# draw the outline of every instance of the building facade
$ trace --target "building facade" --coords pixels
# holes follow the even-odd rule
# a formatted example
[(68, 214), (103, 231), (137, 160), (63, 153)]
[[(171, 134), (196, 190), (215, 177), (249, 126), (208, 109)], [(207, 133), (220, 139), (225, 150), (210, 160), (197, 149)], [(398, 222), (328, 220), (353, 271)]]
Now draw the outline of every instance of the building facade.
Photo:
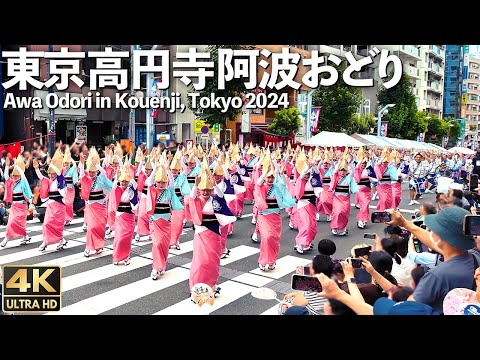
[(463, 45), (446, 45), (445, 68), (444, 95), (444, 108), (443, 113), (444, 117), (452, 117), (456, 119), (461, 118), (461, 103), (463, 62)]
[(480, 114), (480, 59), (466, 55), (464, 57), (468, 62), (467, 85), (467, 93), (462, 95), (462, 103), (466, 103), (466, 125), (465, 132), (467, 145), (471, 144), (476, 141), (479, 128)]

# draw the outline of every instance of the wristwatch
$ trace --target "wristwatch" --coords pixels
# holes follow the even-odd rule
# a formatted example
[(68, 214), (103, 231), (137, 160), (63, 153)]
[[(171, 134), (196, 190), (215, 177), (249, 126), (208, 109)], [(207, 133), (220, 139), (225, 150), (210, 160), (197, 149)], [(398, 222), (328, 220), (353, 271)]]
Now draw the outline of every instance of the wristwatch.
[(347, 281), (347, 283), (356, 284), (357, 282), (355, 278), (349, 278)]

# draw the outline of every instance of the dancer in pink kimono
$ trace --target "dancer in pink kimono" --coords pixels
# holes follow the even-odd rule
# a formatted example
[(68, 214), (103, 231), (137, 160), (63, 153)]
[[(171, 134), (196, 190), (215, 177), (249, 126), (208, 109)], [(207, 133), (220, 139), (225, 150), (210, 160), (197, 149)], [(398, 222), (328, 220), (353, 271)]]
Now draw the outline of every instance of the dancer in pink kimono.
[(316, 220), (319, 221), (320, 219), (320, 215), (326, 215), (327, 222), (330, 222), (332, 219), (333, 203), (333, 192), (329, 191), (330, 189), (331, 177), (333, 176), (334, 170), (330, 156), (331, 155), (327, 149), (325, 149), (323, 161), (319, 164), (319, 171), (320, 177), (322, 181), (323, 187), (323, 191), (321, 194), (317, 203), (317, 214)]
[(378, 198), (377, 211), (383, 211), (387, 209), (392, 209), (394, 204), (393, 202), (392, 189), (392, 183), (398, 180), (397, 168), (388, 164), (393, 161), (388, 154), (386, 147), (381, 155), (380, 164), (378, 164), (374, 167), (377, 179), (379, 184), (377, 187)]
[[(198, 175), (199, 177), (201, 167), (201, 163), (195, 155), (193, 151), (192, 151), (188, 158), (187, 163), (187, 169), (186, 174), (187, 180), (191, 190), (195, 184), (195, 180)], [(184, 201), (185, 213), (185, 222), (191, 222), (192, 220), (191, 212), (189, 207), (190, 203), (189, 199), (190, 195), (185, 195)]]
[[(218, 160), (214, 169), (215, 185), (214, 191), (215, 195), (219, 196), (222, 194), (232, 214), (235, 214), (236, 210), (236, 198), (234, 190), (230, 182), (230, 175), (227, 166), (220, 163)], [(220, 226), (220, 232), (222, 243), (222, 252), (221, 259), (228, 257), (230, 255), (230, 251), (227, 247), (227, 237), (233, 234), (233, 221), (225, 226)], [(215, 189), (220, 189), (222, 193), (217, 193)]]
[[(165, 273), (169, 247), (170, 246), (172, 225), (172, 211), (179, 211), (184, 208), (175, 194), (175, 181), (171, 173), (166, 171), (166, 164), (161, 164), (155, 172), (154, 179), (156, 186), (148, 186), (146, 209), (150, 217), (150, 232), (152, 240), (152, 246), (153, 268), (151, 274), (152, 280), (156, 280)], [(147, 182), (151, 181), (148, 178)]]
[(242, 169), (245, 169), (245, 173), (240, 175), (251, 178), (249, 182), (247, 179), (244, 180), (246, 189), (244, 200), (252, 201), (253, 205), (253, 200), (254, 182), (251, 177), (253, 170), (254, 165), (258, 160), (255, 156), (255, 150), (251, 142), (250, 146), (242, 162)]
[(118, 179), (120, 186), (114, 184), (111, 199), (111, 201), (114, 196), (118, 205), (115, 221), (115, 234), (113, 244), (113, 265), (130, 265), (130, 255), (131, 247), (135, 226), (135, 217), (134, 212), (138, 205), (138, 198), (137, 185), (131, 175), (129, 166), (128, 156), (124, 164), (122, 171)]
[(228, 207), (220, 189), (216, 188), (217, 195), (213, 194), (213, 190), (215, 186), (215, 181), (213, 176), (209, 171), (205, 160), (201, 172), (201, 178), (197, 178), (191, 193), (190, 202), (191, 213), (195, 227), (195, 233), (193, 243), (193, 254), (191, 266), (189, 283), (190, 289), (196, 284), (203, 283), (209, 285), (217, 294), (221, 291), (217, 284), (220, 274), (219, 270), (220, 266), (220, 258), (222, 254), (222, 245), (220, 231), (220, 226), (224, 226), (231, 222), (235, 221), (236, 217), (231, 212)]
[(58, 148), (52, 159), (48, 169), (48, 177), (43, 176), (38, 167), (38, 161), (34, 160), (33, 164), (37, 175), (40, 180), (40, 196), (43, 202), (47, 201), (47, 207), (42, 228), (43, 240), (39, 247), (39, 251), (44, 251), (48, 245), (57, 243), (57, 250), (63, 249), (68, 241), (63, 237), (63, 233), (65, 222), (65, 215), (66, 209), (65, 204), (66, 186), (65, 179), (61, 173), (61, 169), (63, 162), (63, 156)]
[[(113, 183), (117, 183), (117, 173), (122, 161), (123, 155), (123, 150), (118, 142), (114, 151), (110, 150), (106, 155), (103, 166), (104, 166), (106, 173), (106, 177)], [(116, 212), (118, 205), (113, 197), (111, 192), (106, 196), (107, 218), (107, 228), (105, 234), (107, 238), (112, 238), (114, 235), (114, 231)], [(112, 201), (109, 200), (112, 195)]]
[(370, 165), (369, 160), (362, 147), (357, 154), (357, 165), (354, 171), (354, 178), (358, 188), (358, 192), (356, 194), (356, 202), (359, 207), (359, 211), (357, 214), (357, 227), (361, 229), (365, 228), (370, 218), (369, 206), (371, 201), (371, 183), (377, 181), (373, 167)]
[(349, 170), (349, 163), (345, 158), (340, 161), (337, 171), (333, 175), (330, 190), (333, 194), (333, 202), (331, 229), (333, 235), (344, 236), (348, 234), (348, 230), (347, 227), (351, 208), (350, 193), (358, 193), (358, 188), (353, 175)]
[(177, 250), (181, 250), (180, 243), (180, 239), (185, 221), (184, 196), (189, 195), (191, 190), (186, 176), (187, 168), (182, 162), (181, 164), (182, 159), (179, 152), (172, 160), (170, 164), (170, 168), (174, 179), (174, 190), (177, 197), (182, 205), (182, 208), (177, 210), (172, 209), (170, 248), (174, 248)]
[(74, 162), (72, 162), (71, 154), (68, 145), (66, 145), (63, 161), (64, 168), (62, 169), (63, 175), (65, 178), (67, 188), (66, 189), (65, 206), (66, 204), (65, 226), (70, 225), (74, 215), (73, 210), (73, 206), (75, 195), (75, 190), (74, 186), (78, 181), (78, 171), (77, 167)]
[(84, 166), (84, 157), (82, 156), (80, 160), (80, 172), (81, 196), (85, 203), (84, 220), (87, 225), (86, 240), (86, 247), (83, 256), (88, 257), (92, 254), (99, 254), (103, 251), (105, 243), (105, 235), (107, 223), (107, 207), (105, 197), (111, 192), (113, 184), (107, 177), (106, 172), (103, 168), (98, 165), (99, 159), (96, 149), (92, 147), (87, 162), (87, 173), (85, 173)]
[(280, 243), (282, 232), (282, 218), (280, 210), (295, 206), (295, 200), (291, 197), (285, 184), (286, 178), (278, 172), (278, 167), (270, 162), (271, 165), (265, 164), (265, 169), (257, 181), (255, 189), (255, 203), (259, 210), (257, 222), (261, 237), (259, 262), (259, 268), (263, 271), (276, 269), (275, 268), (280, 248)]
[(316, 214), (316, 205), (317, 199), (323, 190), (319, 174), (315, 171), (317, 166), (310, 167), (306, 162), (305, 154), (302, 152), (297, 160), (297, 171), (302, 171), (296, 182), (295, 189), (295, 197), (297, 201), (297, 205), (298, 235), (296, 236), (294, 250), (301, 254), (314, 248), (313, 241), (317, 233)]
[[(295, 158), (293, 153), (289, 153), (287, 152), (284, 159), (284, 172), (286, 176), (286, 184), (289, 194), (293, 198), (295, 194), (295, 184), (297, 179), (299, 175), (296, 169), (295, 164)], [(289, 228), (293, 230), (298, 229), (297, 213), (297, 209), (296, 205), (285, 210), (290, 215), (289, 224)]]
[(150, 235), (149, 220), (149, 215), (147, 211), (147, 195), (149, 184), (153, 184), (154, 170), (154, 166), (149, 159), (143, 167), (143, 159), (139, 164), (137, 173), (138, 178), (137, 182), (140, 200), (139, 202), (137, 218), (137, 229), (135, 237), (135, 241), (139, 243), (141, 236)]
[(26, 244), (32, 239), (27, 235), (26, 226), (26, 215), (33, 197), (29, 184), (24, 174), (25, 164), (22, 156), (20, 153), (15, 162), (11, 178), (9, 175), (9, 166), (5, 166), (5, 171), (4, 175), (5, 179), (5, 188), (4, 199), (6, 203), (11, 203), (10, 213), (8, 219), (4, 240), (0, 244), (1, 247), (5, 247), (8, 241), (21, 237), (22, 239), (20, 243), (22, 245)]
[(397, 174), (397, 178), (399, 178), (395, 181), (392, 181), (392, 208), (394, 209), (398, 209), (400, 205), (402, 196), (402, 178), (401, 167), (400, 169), (401, 162), (397, 160), (396, 156), (392, 165), (396, 168)]

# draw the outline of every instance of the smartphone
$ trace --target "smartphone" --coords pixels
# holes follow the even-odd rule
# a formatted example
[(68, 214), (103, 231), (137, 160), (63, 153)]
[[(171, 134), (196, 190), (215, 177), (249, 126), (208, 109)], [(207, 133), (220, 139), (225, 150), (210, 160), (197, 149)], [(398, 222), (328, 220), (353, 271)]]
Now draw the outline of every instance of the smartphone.
[(391, 221), (391, 214), (390, 214), (386, 212), (373, 212), (371, 216), (371, 222), (374, 223), (383, 223)]
[(369, 255), (371, 251), (371, 247), (369, 246), (365, 247), (359, 248), (354, 249), (354, 253), (356, 258), (359, 258), (363, 256), (367, 256)]
[(375, 239), (376, 234), (374, 233), (365, 233), (363, 237), (365, 239), (373, 239), (371, 240)]
[(422, 245), (422, 244), (417, 238), (413, 238), (413, 242), (414, 246), (416, 252), (419, 253), (423, 252)]
[(423, 225), (423, 221), (419, 220), (420, 221), (414, 221), (413, 223), (417, 226), (421, 227)]
[(310, 272), (310, 267), (308, 266), (297, 266), (296, 270), (296, 274), (301, 275), (308, 275)]
[(353, 268), (361, 268), (362, 266), (362, 260), (360, 259), (354, 258), (350, 258), (351, 262)]
[(465, 235), (470, 235), (475, 236), (480, 235), (480, 215), (466, 215), (464, 221), (464, 231)]
[(476, 188), (478, 188), (478, 175), (476, 174), (471, 174), (470, 179), (469, 187), (470, 191), (475, 191)]
[(293, 274), (292, 277), (291, 286), (293, 290), (303, 291), (320, 292), (322, 291), (322, 287), (320, 282), (316, 277), (312, 276), (301, 275)]

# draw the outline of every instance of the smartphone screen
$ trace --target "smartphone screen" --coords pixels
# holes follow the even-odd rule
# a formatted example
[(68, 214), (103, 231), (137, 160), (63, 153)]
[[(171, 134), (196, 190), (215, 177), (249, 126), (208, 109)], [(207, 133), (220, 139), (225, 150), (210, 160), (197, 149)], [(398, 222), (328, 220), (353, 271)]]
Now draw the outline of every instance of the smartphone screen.
[(322, 287), (320, 282), (317, 278), (313, 276), (299, 275), (294, 274), (293, 276), (292, 274), (292, 281), (291, 286), (293, 290), (303, 291), (320, 292), (322, 291)]
[(471, 235), (473, 236), (480, 235), (480, 215), (466, 215), (464, 221), (464, 231), (465, 235)]
[(375, 239), (376, 234), (374, 233), (365, 233), (363, 237), (365, 239)]
[(421, 244), (421, 243), (418, 239), (414, 238), (413, 241), (414, 247), (416, 252), (419, 253), (423, 252), (422, 249), (423, 251)]
[(363, 256), (367, 256), (369, 255), (371, 251), (371, 247), (369, 245), (368, 247), (358, 248), (354, 249), (354, 253), (356, 258), (362, 257)]
[(352, 267), (355, 268), (361, 268), (362, 266), (362, 261), (361, 259), (351, 258), (350, 261), (351, 259)]
[(373, 212), (371, 216), (371, 222), (374, 223), (383, 223), (391, 221), (391, 216), (389, 213), (385, 212)]

